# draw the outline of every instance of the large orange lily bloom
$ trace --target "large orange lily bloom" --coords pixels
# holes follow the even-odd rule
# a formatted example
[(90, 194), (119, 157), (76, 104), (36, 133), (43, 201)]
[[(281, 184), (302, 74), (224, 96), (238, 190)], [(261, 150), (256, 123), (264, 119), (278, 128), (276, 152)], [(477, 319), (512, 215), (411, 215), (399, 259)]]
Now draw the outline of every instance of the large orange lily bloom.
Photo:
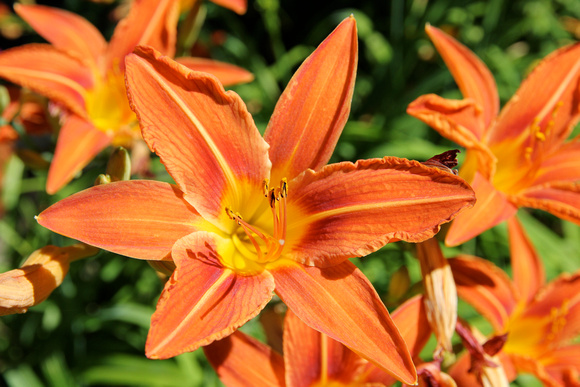
[[(311, 328), (299, 319), (292, 311), (288, 310), (284, 322), (283, 347), (284, 357), (265, 344), (239, 331), (221, 340), (204, 347), (206, 356), (220, 378), (228, 387), (263, 386), (313, 387), (336, 386), (389, 386), (395, 383), (395, 378), (362, 358), (339, 342)], [(421, 296), (417, 296), (402, 304), (392, 315), (393, 322), (399, 329), (413, 357), (417, 357), (432, 333), (426, 318), (424, 305)]]
[(238, 94), (224, 91), (215, 76), (194, 72), (147, 47), (139, 47), (127, 59), (127, 84), (131, 104), (139, 118), (144, 139), (159, 156), (177, 185), (148, 181), (118, 182), (85, 190), (52, 206), (37, 217), (40, 224), (52, 230), (99, 247), (136, 258), (158, 260), (172, 258), (177, 267), (162, 294), (153, 318), (146, 349), (149, 358), (167, 358), (225, 337), (254, 316), (270, 301), (273, 291), (309, 326), (339, 341), (403, 381), (413, 383), (417, 375), (405, 344), (370, 282), (348, 259), (373, 252), (394, 238), (417, 242), (436, 234), (440, 225), (474, 202), (473, 192), (461, 178), (443, 170), (412, 161), (390, 157), (326, 165), (349, 113), (357, 62), (357, 37), (354, 17), (347, 18), (300, 67), (278, 102), (263, 139)]
[(425, 122), (445, 137), (467, 148), (467, 156), (460, 173), (474, 188), (478, 200), (474, 208), (455, 219), (446, 238), (447, 245), (457, 245), (515, 215), (518, 207), (532, 207), (548, 211), (561, 218), (580, 224), (580, 141), (565, 142), (580, 117), (580, 107), (577, 100), (580, 78), (580, 44), (564, 47), (545, 58), (524, 81), (517, 92), (499, 114), (499, 99), (494, 79), (485, 64), (467, 48), (437, 28), (427, 26), (426, 31), (446, 63), (465, 99), (452, 101), (433, 94), (421, 96), (409, 105), (407, 112)]
[[(46, 188), (48, 193), (54, 193), (67, 183), (103, 149), (110, 144), (128, 146), (140, 135), (136, 119), (127, 101), (124, 79), (124, 57), (132, 51), (137, 44), (151, 45), (166, 55), (174, 56), (179, 3), (175, 0), (139, 0), (134, 2), (129, 15), (119, 23), (109, 45), (95, 27), (82, 17), (64, 10), (43, 6), (15, 4), (15, 11), (51, 44), (31, 44), (0, 52), (0, 77), (29, 88), (47, 97), (66, 110), (66, 117), (60, 131), (54, 156), (49, 172)], [(188, 65), (200, 71), (210, 71), (218, 75), (224, 75), (224, 81), (246, 81), (251, 79), (251, 73), (231, 65), (186, 58)]]
[[(464, 256), (449, 260), (453, 271), (459, 296), (467, 301), (487, 319), (493, 327), (496, 335), (507, 334), (507, 340), (499, 355), (509, 379), (514, 380), (517, 372), (532, 373), (548, 386), (561, 386), (578, 385), (580, 368), (580, 345), (571, 342), (577, 336), (580, 317), (580, 272), (570, 275), (565, 273), (546, 285), (541, 261), (516, 219), (512, 218), (508, 223), (510, 234), (510, 245), (513, 274), (513, 283), (503, 271), (488, 261), (480, 258)], [(471, 376), (466, 371), (468, 367), (467, 361), (462, 359), (451, 373), (460, 385), (470, 385)], [(573, 379), (576, 384), (570, 384)]]

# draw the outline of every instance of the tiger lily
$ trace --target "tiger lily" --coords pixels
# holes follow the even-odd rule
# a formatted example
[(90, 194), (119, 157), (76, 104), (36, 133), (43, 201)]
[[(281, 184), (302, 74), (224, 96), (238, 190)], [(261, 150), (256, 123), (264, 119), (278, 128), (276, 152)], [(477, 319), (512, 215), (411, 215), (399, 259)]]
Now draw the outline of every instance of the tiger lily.
[[(396, 382), (393, 377), (358, 355), (339, 342), (313, 329), (300, 320), (292, 311), (288, 309), (284, 322), (283, 345), (284, 357), (265, 344), (239, 331), (221, 340), (204, 347), (204, 353), (224, 384), (229, 387), (256, 386), (319, 387), (346, 386), (390, 386)], [(426, 318), (424, 305), (421, 297), (417, 296), (402, 304), (392, 315), (393, 322), (399, 329), (413, 357), (417, 356), (427, 342), (431, 333)]]
[[(545, 276), (541, 261), (516, 218), (508, 220), (513, 277), (512, 282), (503, 271), (488, 261), (480, 258), (464, 256), (449, 260), (454, 276), (459, 296), (464, 299), (489, 321), (494, 329), (493, 336), (498, 337), (507, 333), (507, 340), (498, 355), (509, 380), (514, 380), (518, 372), (532, 373), (547, 386), (570, 386), (579, 383), (578, 377), (580, 370), (580, 345), (571, 343), (577, 335), (580, 316), (580, 272), (562, 275), (545, 285)], [(463, 371), (467, 368), (464, 363), (450, 373), (462, 385), (470, 385), (471, 375)]]
[[(124, 58), (138, 44), (149, 44), (167, 55), (174, 55), (179, 3), (175, 0), (142, 0), (134, 2), (128, 16), (119, 23), (109, 45), (95, 27), (82, 17), (64, 10), (44, 6), (15, 4), (15, 11), (51, 44), (30, 44), (0, 52), (0, 77), (29, 88), (45, 96), (65, 110), (64, 122), (60, 130), (54, 155), (48, 175), (46, 190), (52, 195), (67, 183), (101, 151), (110, 144), (129, 146), (140, 136), (136, 118), (127, 101), (124, 79)], [(232, 74), (238, 75), (236, 81), (246, 81), (251, 79), (251, 74), (234, 66), (213, 62), (199, 61), (194, 58), (184, 58), (191, 67), (203, 71), (213, 71), (231, 78)]]
[(148, 260), (174, 259), (176, 267), (159, 300), (145, 347), (150, 358), (167, 358), (223, 338), (260, 312), (275, 292), (293, 312), (309, 326), (337, 340), (406, 383), (415, 383), (415, 370), (405, 344), (370, 282), (348, 259), (375, 251), (394, 238), (417, 242), (432, 236), (447, 221), (474, 202), (473, 192), (462, 179), (442, 169), (412, 161), (390, 157), (326, 165), (349, 114), (357, 63), (357, 35), (354, 17), (347, 17), (301, 66), (281, 96), (263, 138), (238, 94), (226, 92), (213, 75), (191, 71), (148, 47), (139, 47), (126, 59), (128, 95), (140, 121), (144, 140), (159, 156), (177, 185), (151, 181), (117, 182), (91, 188), (60, 201), (37, 216), (40, 224), (54, 231), (117, 253)]
[(474, 208), (454, 219), (446, 238), (446, 245), (457, 245), (514, 216), (518, 207), (530, 207), (545, 210), (565, 220), (580, 223), (580, 143), (577, 138), (566, 142), (580, 115), (577, 97), (580, 79), (580, 44), (563, 47), (545, 58), (527, 78), (500, 113), (499, 99), (495, 82), (489, 70), (481, 60), (467, 48), (440, 30), (428, 25), (426, 31), (448, 67), (465, 99), (461, 100), (450, 100), (431, 94), (419, 97), (408, 106), (407, 112), (428, 124), (442, 135), (467, 149), (466, 159), (459, 173), (472, 185), (478, 200)]

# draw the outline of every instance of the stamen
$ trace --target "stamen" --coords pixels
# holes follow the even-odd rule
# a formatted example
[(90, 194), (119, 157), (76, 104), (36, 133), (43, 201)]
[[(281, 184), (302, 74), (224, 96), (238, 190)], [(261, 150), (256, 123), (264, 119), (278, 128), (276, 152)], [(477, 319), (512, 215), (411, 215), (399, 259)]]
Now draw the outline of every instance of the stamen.
[[(266, 234), (260, 228), (253, 226), (245, 221), (240, 214), (226, 207), (226, 213), (230, 219), (234, 220), (244, 231), (256, 251), (258, 262), (270, 262), (278, 258), (281, 254), (286, 241), (286, 235), (287, 207), (286, 200), (288, 193), (288, 186), (287, 179), (285, 178), (280, 181), (279, 187), (273, 188), (269, 188), (269, 180), (264, 178), (262, 186), (264, 195), (268, 200), (272, 215), (273, 229), (272, 236)], [(262, 244), (255, 238), (261, 239)]]

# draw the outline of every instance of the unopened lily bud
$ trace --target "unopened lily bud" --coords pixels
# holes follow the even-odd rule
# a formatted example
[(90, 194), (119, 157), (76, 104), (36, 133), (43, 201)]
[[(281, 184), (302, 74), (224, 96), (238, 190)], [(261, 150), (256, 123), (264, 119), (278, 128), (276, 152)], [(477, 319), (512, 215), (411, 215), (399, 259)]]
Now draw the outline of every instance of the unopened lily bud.
[(109, 159), (106, 170), (107, 175), (109, 175), (111, 181), (116, 181), (129, 180), (131, 175), (131, 159), (129, 154), (127, 150), (123, 147), (119, 147), (114, 150)]
[(418, 382), (418, 387), (457, 387), (456, 383), (451, 376), (441, 371), (440, 362), (436, 361), (431, 361), (433, 362), (423, 363), (417, 366), (417, 373), (419, 377)]
[(83, 244), (76, 244), (71, 246), (61, 248), (56, 246), (49, 245), (33, 252), (20, 268), (0, 274), (0, 315), (19, 313), (25, 313), (29, 307), (36, 305), (45, 300), (55, 288), (61, 284), (68, 271), (70, 262), (96, 254), (100, 249)]
[(454, 332), (457, 319), (457, 294), (452, 272), (450, 267), (442, 253), (437, 240), (432, 238), (424, 242), (417, 244), (417, 254), (420, 262), (425, 292), (425, 297), (424, 299), (428, 321), (437, 339), (436, 357), (443, 350), (452, 353), (452, 344), (451, 339)]

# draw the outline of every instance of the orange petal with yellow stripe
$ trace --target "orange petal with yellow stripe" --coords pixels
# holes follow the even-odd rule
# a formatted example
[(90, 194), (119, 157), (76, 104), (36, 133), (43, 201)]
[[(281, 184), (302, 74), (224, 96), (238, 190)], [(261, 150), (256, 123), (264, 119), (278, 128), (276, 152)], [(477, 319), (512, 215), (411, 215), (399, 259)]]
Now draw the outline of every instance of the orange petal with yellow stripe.
[(416, 371), (405, 343), (376, 292), (366, 277), (350, 262), (344, 262), (338, 265), (326, 268), (309, 267), (290, 261), (282, 261), (270, 270), (276, 283), (276, 292), (288, 307), (303, 321), (312, 328), (323, 333), (340, 342), (405, 383), (414, 384), (417, 379)]
[(140, 46), (126, 60), (128, 93), (132, 107), (137, 114), (145, 141), (159, 156), (170, 174), (184, 193), (186, 199), (207, 219), (219, 225), (218, 217), (223, 222), (231, 223), (225, 212), (225, 205), (237, 209), (252, 203), (254, 198), (262, 196), (263, 182), (269, 175), (270, 163), (268, 157), (268, 146), (262, 138), (243, 102), (237, 94), (225, 91), (217, 79), (209, 74), (194, 72), (149, 48)]
[(162, 260), (171, 252), (173, 244), (180, 238), (200, 229), (204, 226), (204, 221), (184, 199), (178, 188), (170, 184), (153, 181), (121, 181), (93, 187), (70, 196), (56, 203), (38, 215), (37, 220), (43, 226), (55, 232), (116, 253), (141, 259)]
[(270, 158), (273, 164), (272, 181), (278, 181), (284, 177), (291, 179), (309, 168), (316, 170), (326, 164), (330, 158), (349, 114), (356, 73), (358, 54), (357, 32), (355, 19), (351, 16), (343, 21), (304, 62), (290, 81), (278, 102), (268, 125), (264, 137), (270, 146)]
[(152, 321), (146, 345), (146, 355), (151, 358), (169, 358), (185, 352), (189, 352), (229, 335), (246, 322), (257, 315), (270, 300), (274, 289), (274, 280), (267, 271), (250, 276), (242, 276), (229, 269), (223, 267), (217, 257), (216, 240), (218, 236), (208, 232), (200, 231), (180, 239), (173, 248), (172, 256), (177, 268), (166, 285), (157, 305)]
[(445, 223), (473, 204), (474, 196), (470, 187), (459, 177), (440, 169), (427, 167), (418, 162), (392, 157), (380, 159), (360, 160), (356, 163), (345, 162), (326, 166), (317, 172), (310, 170), (289, 183), (288, 204), (288, 249), (286, 257), (305, 264), (322, 267), (334, 265), (352, 257), (363, 256), (375, 251), (393, 239), (419, 242), (432, 236), (438, 231), (440, 224)]

